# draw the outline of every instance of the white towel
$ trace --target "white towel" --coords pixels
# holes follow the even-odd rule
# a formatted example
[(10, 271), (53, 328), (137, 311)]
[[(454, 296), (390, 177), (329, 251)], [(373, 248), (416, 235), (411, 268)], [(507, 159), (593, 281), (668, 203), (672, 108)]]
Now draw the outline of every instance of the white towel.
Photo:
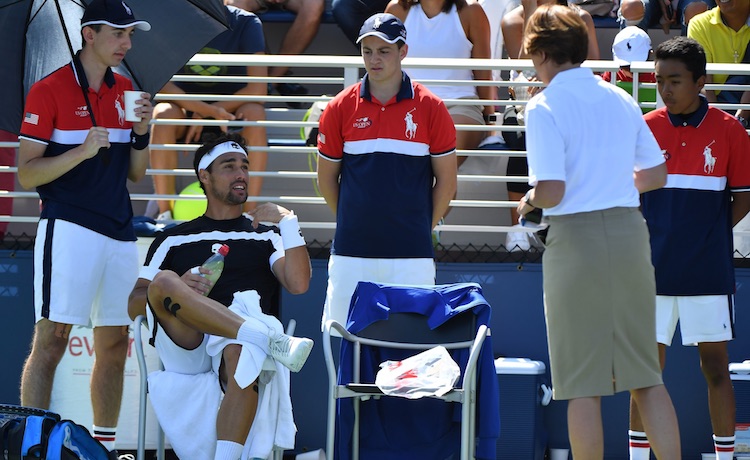
[[(234, 377), (240, 388), (245, 388), (258, 378), (259, 384), (259, 402), (254, 421), (245, 444), (242, 459), (255, 458), (268, 458), (274, 447), (285, 449), (293, 449), (296, 430), (293, 418), (290, 394), (290, 374), (287, 368), (270, 359), (264, 368), (267, 357), (266, 352), (260, 347), (236, 340), (211, 335), (207, 345), (207, 353), (214, 357), (215, 369), (218, 364), (224, 347), (230, 344), (241, 344), (242, 348)], [(271, 334), (283, 332), (283, 326), (275, 317), (262, 313), (260, 306), (260, 298), (255, 290), (236, 292), (230, 309), (261, 331), (267, 331)]]
[(183, 374), (165, 371), (155, 371), (148, 375), (148, 385), (150, 401), (158, 420), (178, 457), (193, 460), (213, 460), (217, 441), (216, 428), (216, 416), (222, 396), (217, 375), (211, 371), (198, 374)]

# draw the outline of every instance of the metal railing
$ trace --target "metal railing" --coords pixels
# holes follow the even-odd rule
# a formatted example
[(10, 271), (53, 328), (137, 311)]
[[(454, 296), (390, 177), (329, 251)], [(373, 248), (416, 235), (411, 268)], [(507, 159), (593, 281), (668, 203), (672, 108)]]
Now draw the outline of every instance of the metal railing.
[[(262, 103), (269, 107), (276, 107), (272, 113), (285, 115), (273, 120), (267, 107), (267, 118), (261, 121), (182, 119), (162, 119), (153, 121), (153, 125), (186, 125), (217, 126), (229, 129), (260, 125), (268, 130), (270, 140), (286, 139), (290, 142), (271, 142), (270, 146), (249, 146), (250, 151), (267, 151), (270, 157), (283, 154), (296, 169), (277, 168), (250, 174), (264, 177), (268, 185), (277, 180), (314, 182), (314, 147), (305, 146), (300, 140), (299, 129), (315, 127), (318, 123), (302, 121), (302, 111), (282, 108), (288, 102), (312, 103), (329, 100), (331, 95), (359, 80), (363, 72), (362, 58), (358, 56), (338, 56), (224, 55), (197, 54), (189, 64), (216, 66), (288, 66), (299, 70), (296, 75), (283, 77), (229, 77), (175, 76), (173, 81), (213, 81), (271, 83), (292, 82), (304, 85), (321, 95), (301, 96), (270, 95), (260, 96), (201, 94), (176, 95), (172, 94), (156, 94), (155, 102), (170, 100), (237, 101)], [(438, 230), (448, 233), (471, 233), (483, 243), (483, 235), (517, 230), (501, 223), (509, 221), (507, 208), (515, 207), (517, 202), (493, 196), (479, 197), (462, 197), (459, 187), (459, 195), (451, 204), (454, 209), (465, 209), (459, 222), (440, 226)], [(323, 198), (317, 195), (314, 185), (307, 194), (282, 194), (283, 187), (267, 188), (278, 193), (249, 197), (251, 201), (271, 201), (294, 207), (308, 207), (307, 218), (300, 218), (302, 228), (330, 230), (334, 228), (334, 217), (325, 207)], [(533, 70), (531, 60), (429, 59), (407, 57), (402, 64), (408, 68), (449, 67), (463, 69), (492, 69), (507, 73), (511, 70)], [(499, 183), (527, 181), (527, 177), (507, 176), (504, 170), (491, 170), (476, 174), (459, 174), (459, 184), (485, 186)], [(499, 87), (499, 93), (518, 85), (529, 86), (529, 82), (497, 81), (446, 81), (423, 80), (424, 84), (479, 85)], [(459, 155), (478, 158), (524, 157), (525, 151), (475, 149), (458, 151)], [(488, 100), (447, 100), (447, 104), (496, 105), (499, 116), (507, 105), (525, 105), (526, 101), (514, 101), (504, 97)], [(750, 75), (750, 64), (708, 64), (708, 74)], [(479, 126), (458, 124), (457, 131), (485, 131), (496, 135), (501, 131), (524, 131), (524, 126)], [(33, 206), (23, 215), (0, 215), (0, 222), (29, 223), (38, 220), (38, 206)], [(146, 175), (173, 175), (177, 177), (195, 177), (192, 168), (148, 169)], [(0, 199), (37, 200), (38, 196), (35, 191), (0, 190)], [(178, 195), (157, 195), (153, 193), (131, 193), (132, 201), (194, 199)], [(598, 72), (616, 72), (619, 66), (613, 61), (587, 61), (582, 65)], [(150, 148), (160, 150), (193, 152), (199, 144), (152, 144)], [(635, 82), (639, 73), (653, 72), (653, 62), (636, 63), (631, 64)], [(750, 88), (739, 85), (723, 85), (711, 84), (706, 89), (722, 89), (741, 90)], [(637, 101), (639, 89), (656, 87), (653, 83), (640, 83), (633, 86), (633, 96)], [(750, 105), (714, 104), (721, 109), (750, 109)], [(0, 173), (16, 173), (17, 167), (0, 165)], [(17, 147), (17, 142), (0, 142), (0, 147)], [(655, 108), (655, 102), (642, 102), (642, 108)], [(305, 68), (324, 75), (305, 76)], [(494, 217), (488, 218), (488, 210), (492, 210)], [(531, 85), (542, 86), (541, 82), (532, 82)]]

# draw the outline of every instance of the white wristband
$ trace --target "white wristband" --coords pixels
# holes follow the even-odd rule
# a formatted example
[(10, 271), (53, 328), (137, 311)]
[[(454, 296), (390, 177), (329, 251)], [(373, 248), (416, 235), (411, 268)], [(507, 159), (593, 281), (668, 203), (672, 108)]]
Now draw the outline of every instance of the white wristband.
[(306, 245), (303, 235), (302, 236), (297, 216), (292, 212), (282, 218), (278, 224), (284, 248), (286, 250)]

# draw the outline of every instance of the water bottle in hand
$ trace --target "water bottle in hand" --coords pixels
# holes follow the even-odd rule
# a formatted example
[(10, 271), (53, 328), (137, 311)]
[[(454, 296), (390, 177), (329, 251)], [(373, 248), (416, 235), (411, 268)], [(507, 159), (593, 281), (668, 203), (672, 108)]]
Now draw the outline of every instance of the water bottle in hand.
[(216, 253), (209, 257), (201, 266), (203, 268), (210, 271), (210, 273), (201, 273), (201, 276), (210, 280), (211, 284), (208, 290), (204, 295), (208, 296), (208, 295), (220, 277), (224, 267), (224, 260), (229, 251), (229, 246), (223, 243)]

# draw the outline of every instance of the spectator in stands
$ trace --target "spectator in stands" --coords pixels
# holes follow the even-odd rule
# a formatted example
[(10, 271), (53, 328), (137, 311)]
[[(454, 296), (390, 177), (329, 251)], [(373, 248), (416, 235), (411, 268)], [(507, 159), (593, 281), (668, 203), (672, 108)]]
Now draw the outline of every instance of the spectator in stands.
[(366, 73), (362, 81), (343, 90), (329, 102), (321, 117), (318, 139), (318, 182), (321, 193), (336, 217), (336, 228), (329, 264), (329, 278), (322, 324), (331, 318), (346, 324), (350, 298), (359, 280), (408, 284), (435, 284), (435, 267), (431, 231), (445, 212), (456, 190), (455, 126), (443, 102), (422, 85), (411, 80), (400, 66), (408, 51), (406, 30), (401, 20), (391, 14), (379, 13), (368, 18), (362, 26), (359, 37)]
[(632, 26), (637, 26), (646, 31), (655, 25), (658, 20), (665, 33), (669, 33), (670, 29), (679, 23), (682, 35), (687, 34), (687, 25), (693, 17), (716, 5), (715, 0), (622, 0), (617, 14), (621, 27)]
[[(704, 49), (708, 63), (737, 63), (750, 61), (747, 49), (750, 44), (750, 28), (747, 24), (750, 20), (750, 3), (746, 0), (731, 0), (718, 2), (718, 6), (693, 18), (688, 27), (687, 35), (700, 43)], [(709, 102), (738, 102), (736, 97), (732, 97), (732, 91), (721, 91), (705, 90), (705, 96)], [(750, 127), (750, 110), (737, 110), (735, 114), (746, 129)], [(715, 74), (706, 76), (706, 83), (723, 83), (727, 81), (728, 75)], [(750, 103), (750, 92), (745, 91), (740, 97), (742, 103)], [(745, 84), (750, 83), (747, 78), (743, 78)]]
[(390, 0), (332, 0), (332, 14), (337, 24), (351, 42), (359, 49), (358, 37), (360, 28), (366, 19), (377, 13), (383, 12), (388, 4)]
[(564, 0), (522, 0), (521, 5), (517, 7), (509, 13), (503, 17), (501, 27), (508, 56), (509, 59), (524, 58), (528, 58), (523, 48), (525, 20), (541, 5), (553, 4), (566, 5), (573, 9), (585, 23), (587, 32), (588, 44), (586, 59), (591, 60), (595, 60), (599, 59), (600, 55), (595, 26), (591, 14), (572, 3), (569, 3)]
[(20, 387), (22, 405), (45, 409), (49, 408), (56, 369), (66, 350), (72, 325), (93, 325), (95, 361), (91, 373), (91, 400), (93, 411), (93, 435), (109, 450), (114, 449), (123, 388), (123, 375), (128, 345), (127, 294), (137, 277), (138, 255), (132, 222), (133, 212), (126, 184), (128, 179), (135, 182), (144, 176), (148, 162), (149, 124), (151, 117), (150, 94), (142, 93), (135, 111), (142, 121), (132, 123), (124, 120), (123, 92), (134, 89), (130, 80), (113, 72), (111, 68), (119, 65), (132, 45), (132, 34), (150, 30), (150, 24), (136, 19), (131, 9), (121, 0), (94, 0), (88, 4), (81, 20), (82, 48), (70, 62), (33, 85), (28, 94), (19, 138), (18, 179), (23, 188), (36, 188), (43, 202), (34, 249), (34, 298), (36, 323), (31, 351), (24, 366)]
[[(230, 83), (210, 81), (211, 77), (226, 75), (245, 75), (255, 77), (267, 77), (267, 68), (258, 66), (216, 66), (186, 65), (181, 74), (206, 77), (209, 81), (193, 82), (170, 82), (159, 92), (163, 94), (206, 94), (263, 96), (267, 94), (267, 83)], [(153, 119), (202, 119), (258, 121), (266, 118), (263, 103), (238, 101), (199, 101), (175, 100), (159, 102), (154, 108)], [(255, 14), (230, 6), (226, 6), (230, 28), (213, 39), (200, 53), (211, 53), (264, 54), (265, 45), (262, 24)], [(155, 125), (152, 130), (151, 144), (166, 144), (200, 142), (203, 126), (167, 125)], [(152, 149), (151, 154), (151, 167), (157, 169), (173, 169), (178, 166), (177, 151)], [(266, 129), (259, 126), (244, 126), (241, 132), (251, 147), (267, 148)], [(157, 194), (176, 194), (175, 179), (174, 175), (154, 175), (154, 187)], [(267, 151), (250, 151), (250, 172), (265, 171), (267, 162)], [(159, 219), (171, 220), (174, 201), (158, 200)], [(248, 196), (257, 196), (261, 193), (263, 177), (250, 176)], [(246, 211), (254, 208), (255, 202), (247, 202)]]
[(520, 202), (517, 210), (522, 215), (541, 207), (549, 225), (543, 262), (544, 299), (554, 399), (568, 401), (568, 431), (574, 459), (603, 459), (604, 452), (600, 397), (628, 390), (639, 404), (658, 459), (680, 459), (679, 431), (675, 412), (663, 382), (655, 336), (655, 282), (650, 257), (648, 230), (639, 208), (639, 193), (662, 187), (666, 181), (666, 165), (661, 151), (632, 98), (579, 65), (587, 58), (587, 26), (576, 12), (561, 5), (543, 5), (527, 20), (524, 47), (533, 62), (538, 78), (548, 86), (532, 98), (526, 108), (528, 160), (531, 189)]
[[(635, 26), (629, 26), (619, 31), (613, 40), (612, 51), (613, 59), (620, 67), (613, 80), (611, 72), (602, 73), (603, 80), (612, 82), (633, 94), (633, 74), (630, 69), (631, 62), (640, 62), (647, 61), (651, 53), (651, 39), (645, 31)], [(638, 88), (638, 102), (656, 102), (656, 90), (652, 88)], [(654, 72), (639, 73), (639, 83), (656, 83)], [(651, 110), (645, 108), (641, 110), (645, 113)]]
[[(505, 42), (508, 58), (512, 59), (523, 58), (528, 58), (523, 49), (524, 30), (526, 19), (541, 5), (556, 3), (562, 5), (567, 5), (579, 15), (586, 25), (587, 29), (588, 46), (586, 59), (597, 60), (600, 56), (596, 32), (591, 14), (584, 10), (563, 0), (523, 0), (519, 6), (503, 17), (501, 27)], [(518, 231), (506, 233), (506, 248), (511, 251), (528, 250), (531, 246), (531, 234), (525, 232)], [(508, 157), (507, 176), (528, 176), (528, 169), (526, 160), (520, 157)], [(508, 182), (507, 186), (509, 201), (519, 201), (530, 188), (525, 182)], [(528, 71), (523, 73), (511, 71), (511, 80), (516, 80), (521, 75), (527, 75), (525, 79), (534, 80), (533, 72)], [(511, 223), (518, 226), (519, 217), (515, 208), (511, 208)], [(517, 95), (511, 88), (511, 96), (515, 99), (524, 100), (528, 99), (528, 95)], [(535, 87), (528, 87), (529, 92), (533, 93)], [(526, 91), (526, 87), (521, 87), (520, 91)]]
[[(385, 12), (393, 14), (401, 20), (409, 32), (407, 42), (410, 57), (433, 58), (489, 59), (491, 55), (489, 22), (481, 4), (464, 0), (392, 0), (386, 8)], [(416, 68), (405, 68), (406, 73), (414, 80), (477, 80), (490, 81), (492, 77), (491, 70), (480, 70), (441, 68), (420, 69)], [(477, 86), (429, 84), (425, 86), (437, 96), (444, 100), (451, 99), (494, 99), (495, 93), (493, 86)], [(446, 106), (455, 124), (472, 125), (484, 125), (490, 122), (490, 117), (495, 111), (494, 105), (459, 105), (446, 102)], [(476, 149), (486, 135), (485, 131), (457, 131), (456, 149)], [(466, 160), (467, 156), (461, 156), (457, 158), (459, 166)]]
[[(669, 180), (665, 188), (644, 193), (641, 200), (643, 213), (649, 227), (652, 259), (656, 275), (656, 331), (662, 367), (665, 363), (666, 346), (670, 344), (679, 320), (683, 345), (697, 345), (701, 368), (708, 387), (708, 397), (716, 460), (732, 460), (735, 440), (735, 401), (729, 372), (728, 341), (734, 338), (734, 299), (735, 285), (732, 227), (750, 211), (750, 141), (744, 129), (733, 117), (711, 106), (701, 94), (706, 78), (706, 57), (700, 44), (688, 37), (677, 37), (658, 45), (655, 55), (655, 67), (658, 89), (666, 106), (644, 116), (666, 158)], [(649, 447), (639, 415), (641, 405), (631, 403), (631, 460), (649, 459)]]
[[(246, 346), (261, 352), (261, 363), (268, 354), (295, 372), (301, 368), (310, 352), (312, 341), (284, 335), (277, 320), (268, 318), (268, 313), (278, 315), (280, 285), (295, 295), (307, 292), (311, 274), (310, 259), (294, 213), (282, 207), (268, 203), (256, 207), (249, 216), (243, 215), (243, 205), (247, 199), (248, 157), (242, 137), (233, 133), (207, 142), (195, 152), (194, 169), (208, 200), (205, 215), (159, 233), (149, 249), (145, 264), (130, 296), (129, 312), (132, 319), (147, 312), (155, 346), (167, 371), (195, 375), (210, 371), (212, 367), (208, 334), (235, 339), (214, 358), (213, 369), (218, 374), (225, 393), (216, 422), (217, 445), (215, 459), (239, 459), (254, 420), (259, 399), (257, 374), (244, 379), (249, 385), (244, 386), (236, 379), (240, 353)], [(200, 266), (222, 243), (230, 247), (224, 269), (214, 286), (205, 276), (208, 271)], [(201, 399), (179, 394), (178, 398), (196, 403)], [(277, 224), (280, 230), (258, 223), (262, 221)], [(270, 451), (249, 456), (266, 458), (270, 455)], [(160, 421), (165, 424), (165, 415), (160, 414)], [(170, 437), (172, 443), (183, 441)]]
[[(502, 59), (504, 51), (504, 38), (500, 27), (503, 17), (518, 6), (520, 5), (520, 0), (480, 0), (479, 2), (482, 6), (488, 19), (490, 26), (490, 47), (492, 59)], [(493, 70), (493, 80), (497, 81), (501, 80), (500, 70)]]
[[(325, 0), (227, 0), (226, 4), (259, 14), (269, 10), (286, 10), (294, 12), (296, 16), (283, 39), (278, 54), (283, 55), (300, 55), (307, 49), (317, 34), (325, 8)], [(305, 87), (296, 83), (272, 83), (270, 87), (283, 96), (300, 96), (309, 93)], [(270, 77), (282, 77), (290, 73), (288, 67), (284, 66), (271, 67), (268, 72)], [(297, 102), (286, 102), (291, 108), (301, 108), (303, 103)]]

